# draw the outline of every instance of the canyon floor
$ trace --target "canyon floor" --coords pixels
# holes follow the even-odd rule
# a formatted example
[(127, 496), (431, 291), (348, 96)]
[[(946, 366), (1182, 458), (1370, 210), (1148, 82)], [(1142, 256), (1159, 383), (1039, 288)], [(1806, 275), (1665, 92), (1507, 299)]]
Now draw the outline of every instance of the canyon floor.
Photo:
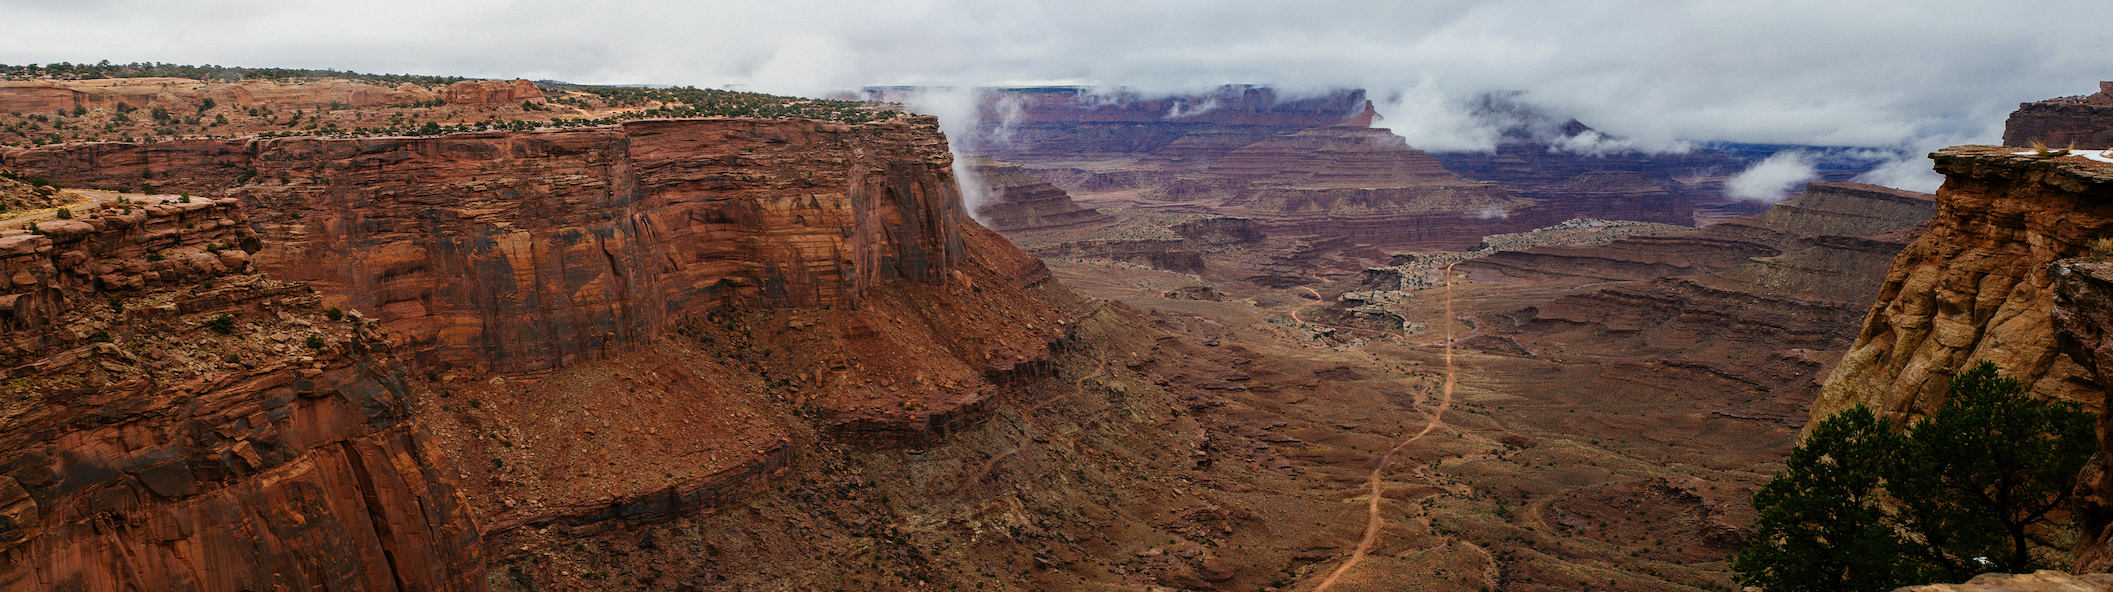
[[(1660, 388), (1609, 381), (1608, 368), (1638, 366), (1632, 353), (1581, 351), (1534, 357), (1455, 348), (1456, 400), (1429, 437), (1401, 448), (1383, 471), (1382, 531), (1371, 557), (1344, 575), (1335, 589), (1712, 589), (1729, 583), (1724, 558), (1740, 546), (1751, 492), (1771, 475), (1796, 430), (1774, 421), (1732, 419), (1715, 412), (1739, 404), (1730, 390), (1718, 398), (1668, 398)], [(1255, 360), (1255, 369), (1225, 395), (1279, 423), (1252, 456), (1225, 459), (1302, 478), (1320, 529), (1358, 533), (1365, 518), (1366, 476), (1386, 450), (1415, 433), (1435, 410), (1445, 363), (1446, 287), (1414, 290), (1397, 310), (1418, 328), (1404, 334), (1298, 322), (1317, 303), (1301, 289), (1226, 289), (1221, 301), (1164, 299), (1165, 292), (1198, 282), (1189, 276), (1104, 262), (1051, 261), (1058, 278), (1083, 293), (1152, 310), (1185, 338)], [(1512, 310), (1579, 288), (1580, 281), (1537, 286), (1460, 274), (1453, 277), (1452, 329), (1461, 342), (1479, 335), (1477, 311)], [(1310, 579), (1325, 563), (1293, 571)], [(1358, 537), (1339, 533), (1347, 549)]]

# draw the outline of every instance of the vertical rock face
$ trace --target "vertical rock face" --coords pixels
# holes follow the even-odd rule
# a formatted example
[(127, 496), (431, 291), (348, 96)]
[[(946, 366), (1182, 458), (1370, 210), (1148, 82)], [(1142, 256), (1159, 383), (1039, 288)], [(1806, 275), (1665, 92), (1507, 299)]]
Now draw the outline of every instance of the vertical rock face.
[(2038, 144), (2054, 148), (2103, 149), (2113, 146), (2113, 82), (2100, 82), (2100, 92), (2084, 96), (2059, 98), (2021, 104), (2006, 122), (2003, 140), (2005, 146), (2022, 147)]
[(2050, 315), (2056, 304), (2049, 264), (2087, 252), (2090, 242), (2113, 232), (2113, 167), (2078, 157), (2047, 158), (2014, 154), (2011, 148), (1961, 146), (1933, 153), (1937, 170), (1946, 175), (1930, 231), (1897, 256), (1855, 343), (1830, 375), (1809, 416), (1818, 419), (1861, 403), (1905, 420), (1923, 416), (1942, 404), (1953, 373), (1980, 360), (1993, 361), (2003, 372), (2027, 383), (2036, 397), (2076, 401), (2093, 410), (2103, 409), (2102, 388), (2090, 371), (2059, 352)]
[(222, 188), (247, 175), (261, 182), (226, 190), (251, 206), (252, 225), (268, 245), (253, 258), (261, 270), (283, 279), (312, 283), (337, 306), (364, 311), (388, 323), (404, 340), (400, 352), (419, 361), (481, 367), (504, 373), (537, 373), (622, 350), (653, 336), (671, 318), (720, 306), (781, 307), (853, 304), (876, 282), (898, 279), (938, 285), (965, 256), (961, 236), (962, 207), (949, 168), (952, 159), (932, 117), (849, 125), (807, 121), (717, 120), (645, 120), (617, 127), (529, 133), (491, 132), (420, 138), (286, 139), (71, 145), (0, 154), (5, 165), (78, 185), (92, 185), (153, 169), (165, 187)]
[[(2056, 302), (2051, 315), (2063, 353), (2089, 369), (2100, 385), (2113, 384), (2113, 263), (2097, 260), (2066, 260), (2050, 266)], [(2113, 415), (2101, 413), (2098, 428), (2100, 448), (2080, 474), (2077, 486), (2080, 537), (2077, 550), (2077, 572), (2113, 572), (2113, 448)]]
[[(0, 291), (0, 364), (6, 373), (6, 402), (0, 405), (0, 547), (10, 558), (0, 566), (0, 590), (166, 590), (233, 591), (273, 589), (392, 590), (481, 590), (482, 550), (467, 505), (409, 411), (404, 369), (380, 351), (387, 339), (371, 325), (327, 319), (309, 288), (248, 274), (247, 250), (258, 247), (235, 200), (199, 199), (39, 223), (40, 235), (12, 229), (0, 237), (0, 272), (13, 278)], [(212, 321), (227, 317), (224, 332)]]

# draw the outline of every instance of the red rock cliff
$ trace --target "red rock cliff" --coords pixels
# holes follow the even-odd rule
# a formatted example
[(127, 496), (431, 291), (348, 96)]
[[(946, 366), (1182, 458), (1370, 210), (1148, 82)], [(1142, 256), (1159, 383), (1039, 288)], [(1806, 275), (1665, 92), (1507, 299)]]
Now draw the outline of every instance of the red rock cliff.
[(2060, 148), (2066, 147), (2098, 149), (2113, 147), (2113, 82), (2100, 82), (2100, 92), (2086, 96), (2052, 99), (2022, 104), (2007, 120), (2003, 140), (2005, 146), (2024, 147), (2037, 143), (2045, 146)]
[(2047, 158), (2014, 154), (2015, 148), (1960, 146), (1933, 153), (1937, 170), (1946, 176), (1930, 231), (1897, 256), (1855, 343), (1832, 372), (1810, 414), (1816, 420), (1861, 403), (1905, 420), (1923, 416), (1942, 404), (1953, 373), (1980, 360), (1993, 361), (2002, 371), (2030, 385), (2036, 397), (2076, 401), (2093, 410), (2102, 409), (2102, 389), (2089, 370), (2059, 352), (2050, 315), (2056, 303), (2048, 264), (2086, 253), (2092, 240), (2113, 233), (2113, 167), (2078, 157)]
[(720, 306), (803, 307), (856, 304), (874, 283), (895, 278), (938, 285), (963, 258), (962, 206), (949, 169), (951, 156), (933, 118), (923, 116), (854, 126), (821, 122), (706, 119), (634, 121), (618, 127), (525, 133), (492, 132), (421, 138), (198, 140), (153, 144), (71, 144), (0, 154), (6, 166), (80, 186), (134, 179), (148, 171), (165, 187), (213, 192), (251, 173), (259, 183), (224, 190), (244, 200), (267, 247), (255, 255), (257, 266), (276, 277), (312, 283), (337, 305), (378, 316), (403, 338), (402, 353), (425, 363), (443, 362), (507, 373), (537, 373), (620, 351), (654, 336), (670, 319)]
[(410, 415), (404, 369), (381, 350), (388, 341), (378, 328), (355, 319), (327, 319), (317, 295), (305, 286), (245, 273), (255, 242), (234, 199), (122, 209), (35, 224), (40, 235), (17, 229), (0, 233), (0, 273), (11, 279), (0, 291), (0, 368), (6, 371), (5, 403), (0, 405), (0, 551), (0, 591), (192, 590), (222, 592), (273, 589), (388, 590), (481, 590), (483, 561), (476, 528), (439, 455)]

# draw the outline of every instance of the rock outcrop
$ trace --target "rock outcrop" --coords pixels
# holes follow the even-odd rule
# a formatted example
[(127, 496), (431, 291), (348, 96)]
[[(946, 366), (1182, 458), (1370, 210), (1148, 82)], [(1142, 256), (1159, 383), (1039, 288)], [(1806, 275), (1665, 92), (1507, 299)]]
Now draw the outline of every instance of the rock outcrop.
[[(641, 120), (614, 127), (527, 133), (489, 132), (418, 138), (189, 140), (157, 144), (72, 144), (0, 154), (7, 166), (87, 186), (153, 170), (164, 187), (220, 192), (248, 203), (266, 248), (253, 257), (259, 268), (282, 279), (308, 282), (327, 295), (331, 305), (369, 312), (403, 337), (400, 353), (421, 364), (450, 364), (512, 374), (533, 374), (626, 350), (658, 333), (671, 319), (722, 306), (777, 307), (855, 304), (875, 282), (899, 279), (940, 285), (963, 259), (961, 209), (946, 147), (932, 118), (908, 118), (855, 126), (811, 121), (714, 120)], [(246, 178), (290, 180), (237, 185)]]
[(540, 101), (546, 98), (542, 92), (533, 82), (523, 79), (516, 79), (511, 81), (463, 81), (450, 84), (442, 93), (442, 98), (447, 104), (465, 106), (489, 106), (510, 105), (531, 100)]
[(1993, 361), (2005, 374), (2027, 383), (2038, 398), (2075, 401), (2094, 411), (2102, 409), (2102, 388), (2087, 369), (2059, 353), (2050, 315), (2056, 301), (2049, 264), (2086, 253), (2092, 241), (2113, 232), (2113, 167), (2076, 156), (2050, 158), (2015, 154), (2015, 148), (1959, 146), (1933, 153), (1937, 171), (1946, 175), (1930, 230), (1897, 256), (1856, 341), (1830, 375), (1810, 417), (1822, 418), (1857, 404), (1868, 405), (1901, 421), (1920, 418), (1943, 404), (1952, 374), (1981, 360)]
[(441, 455), (410, 414), (406, 370), (386, 354), (387, 333), (355, 316), (331, 318), (311, 288), (245, 272), (256, 240), (234, 198), (119, 206), (0, 235), (0, 272), (12, 278), (0, 292), (0, 365), (7, 373), (0, 413), (0, 546), (11, 559), (0, 567), (0, 591), (167, 589), (222, 591), (273, 589), (398, 590), (482, 590), (483, 555), (478, 531)]
[(2113, 82), (2100, 82), (2100, 92), (2084, 96), (2059, 98), (2021, 104), (2007, 119), (2002, 144), (2013, 147), (2027, 147), (2035, 144), (2056, 148), (2103, 149), (2113, 146)]

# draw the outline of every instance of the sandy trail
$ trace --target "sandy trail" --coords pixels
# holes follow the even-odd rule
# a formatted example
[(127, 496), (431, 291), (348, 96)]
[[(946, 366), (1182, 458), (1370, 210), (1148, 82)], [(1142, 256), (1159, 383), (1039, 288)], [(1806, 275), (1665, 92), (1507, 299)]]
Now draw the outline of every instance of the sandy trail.
[(1384, 520), (1381, 510), (1383, 476), (1395, 454), (1425, 436), (1442, 423), (1443, 415), (1450, 407), (1456, 382), (1453, 345), (1453, 315), (1452, 264), (1445, 267), (1445, 324), (1447, 337), (1445, 347), (1445, 378), (1442, 384), (1440, 402), (1423, 428), (1414, 435), (1400, 442), (1381, 457), (1369, 477), (1368, 519), (1366, 529), (1352, 555), (1320, 582), (1313, 592), (1322, 592), (1333, 586), (1340, 577), (1363, 559), (1375, 544)]

